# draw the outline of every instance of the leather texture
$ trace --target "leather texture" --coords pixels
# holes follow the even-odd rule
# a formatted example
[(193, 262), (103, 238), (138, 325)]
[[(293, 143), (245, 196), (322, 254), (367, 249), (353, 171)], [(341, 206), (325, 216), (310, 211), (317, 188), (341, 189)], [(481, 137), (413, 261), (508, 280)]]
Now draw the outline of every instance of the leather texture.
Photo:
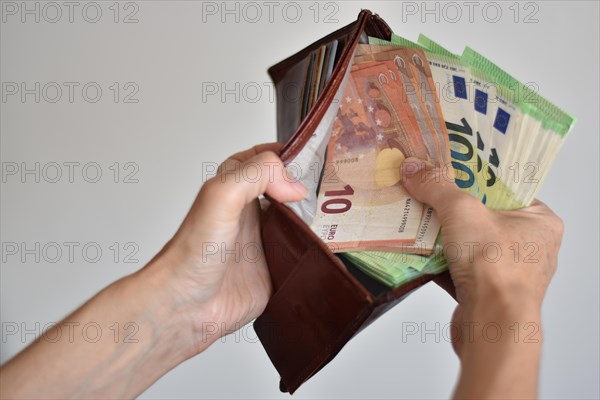
[[(426, 275), (393, 289), (385, 287), (336, 256), (296, 214), (285, 205), (269, 198), (271, 203), (262, 220), (262, 240), (272, 280), (274, 292), (263, 313), (254, 323), (255, 330), (268, 355), (281, 377), (280, 390), (291, 393), (327, 364), (353, 336), (407, 296), (412, 291), (431, 280), (434, 276)], [(356, 21), (319, 40), (269, 69), (270, 74), (276, 87), (278, 139), (285, 143), (279, 155), (285, 163), (291, 161), (307, 142), (320, 122), (341, 83), (357, 44), (367, 35), (389, 40), (392, 32), (389, 27), (381, 18), (364, 9)], [(324, 92), (302, 121), (300, 100), (285, 96), (286, 87), (303, 87), (309, 53), (323, 44), (337, 39), (345, 45)]]

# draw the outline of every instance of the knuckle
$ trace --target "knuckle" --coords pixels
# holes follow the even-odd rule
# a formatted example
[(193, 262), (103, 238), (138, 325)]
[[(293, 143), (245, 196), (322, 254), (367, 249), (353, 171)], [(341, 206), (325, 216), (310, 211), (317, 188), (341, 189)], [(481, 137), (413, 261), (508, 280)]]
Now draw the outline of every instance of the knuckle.
[(563, 237), (565, 226), (564, 221), (557, 215), (555, 213), (552, 222), (552, 226), (554, 235), (559, 239)]
[(452, 206), (454, 209), (464, 211), (470, 213), (477, 213), (477, 214), (486, 211), (485, 206), (475, 197), (459, 191), (452, 200)]
[(277, 154), (270, 150), (268, 150), (258, 154), (254, 159), (253, 161), (257, 162), (262, 165), (260, 166), (262, 167), (275, 164), (280, 164), (281, 160)]
[(221, 177), (222, 176), (218, 175), (206, 181), (203, 185), (201, 189), (201, 195), (209, 197), (215, 196), (219, 196), (223, 182), (221, 181)]
[(217, 170), (218, 173), (223, 173), (221, 172), (229, 170), (235, 168), (241, 164), (239, 160), (230, 157), (222, 162), (219, 166)]
[(231, 178), (229, 183), (224, 177), (217, 175), (206, 182), (201, 189), (201, 195), (204, 199), (209, 198), (212, 200), (218, 200), (218, 204), (229, 206), (239, 202), (240, 192), (237, 188), (238, 184)]
[(565, 226), (562, 218), (557, 215), (554, 211), (547, 207), (547, 215), (544, 217), (547, 222), (548, 230), (553, 237), (559, 241), (561, 240), (564, 233)]

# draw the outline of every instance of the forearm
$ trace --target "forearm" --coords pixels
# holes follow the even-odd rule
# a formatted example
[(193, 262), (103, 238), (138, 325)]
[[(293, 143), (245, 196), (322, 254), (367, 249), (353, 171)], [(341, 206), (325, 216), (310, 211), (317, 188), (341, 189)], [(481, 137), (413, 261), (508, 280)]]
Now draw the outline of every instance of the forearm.
[(185, 345), (193, 342), (189, 329), (182, 329), (188, 323), (182, 319), (173, 301), (159, 289), (161, 276), (148, 267), (135, 274), (111, 284), (67, 318), (2, 367), (0, 377), (1, 398), (106, 398), (111, 397), (126, 398), (135, 397), (166, 372), (193, 354), (192, 346)]
[(461, 373), (454, 397), (459, 399), (514, 398), (537, 398), (537, 387), (542, 337), (539, 307), (531, 304), (514, 304), (514, 302), (499, 302), (489, 299), (475, 307), (466, 309), (463, 318), (463, 326), (469, 326), (469, 333), (463, 329), (460, 347)]

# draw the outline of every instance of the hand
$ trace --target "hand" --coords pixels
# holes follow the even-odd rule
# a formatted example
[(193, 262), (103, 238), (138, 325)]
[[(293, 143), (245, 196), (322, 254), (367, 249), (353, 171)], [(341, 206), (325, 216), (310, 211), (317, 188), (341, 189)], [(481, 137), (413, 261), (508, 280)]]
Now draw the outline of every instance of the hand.
[[(513, 211), (493, 211), (487, 208), (477, 199), (463, 192), (449, 179), (442, 169), (415, 158), (408, 158), (402, 166), (403, 183), (408, 192), (418, 200), (433, 207), (441, 221), (444, 254), (448, 262), (452, 289), (443, 284), (459, 303), (452, 318), (453, 347), (461, 359), (462, 367), (461, 378), (454, 396), (461, 398), (535, 398), (541, 339), (540, 309), (546, 290), (557, 266), (557, 257), (563, 233), (563, 222), (546, 206), (538, 201), (529, 207)], [(485, 328), (492, 326), (491, 333)]]
[[(242, 326), (261, 314), (271, 294), (271, 280), (262, 252), (259, 220), (260, 212), (257, 197), (265, 192), (280, 201), (297, 201), (304, 197), (306, 190), (302, 185), (288, 179), (280, 159), (273, 153), (280, 147), (275, 144), (257, 146), (233, 156), (222, 164), (216, 176), (205, 183), (180, 228), (173, 238), (146, 267), (109, 285), (68, 317), (44, 334), (54, 340), (37, 340), (2, 367), (0, 377), (0, 398), (134, 398), (164, 374), (186, 359), (200, 352), (221, 336)], [(84, 334), (62, 334), (92, 322), (100, 334), (91, 344)], [(122, 333), (129, 336), (124, 340), (115, 339)], [(136, 328), (133, 334), (127, 327)]]
[(167, 289), (179, 309), (183, 309), (194, 333), (195, 352), (201, 351), (220, 337), (241, 327), (262, 313), (271, 294), (271, 281), (265, 260), (260, 233), (260, 210), (258, 196), (265, 193), (282, 202), (302, 200), (307, 192), (303, 185), (288, 178), (282, 162), (275, 153), (280, 148), (279, 144), (264, 144), (233, 155), (220, 166), (217, 175), (205, 183), (177, 233), (165, 247), (151, 268), (161, 269), (161, 275), (166, 275)]
[(536, 201), (532, 206), (518, 210), (496, 212), (488, 209), (477, 199), (463, 192), (445, 175), (441, 169), (417, 159), (408, 159), (403, 166), (403, 182), (407, 190), (417, 199), (433, 207), (441, 220), (443, 244), (449, 264), (449, 269), (459, 306), (457, 314), (463, 313), (465, 307), (470, 309), (491, 301), (505, 305), (514, 304), (517, 299), (520, 307), (529, 306), (539, 309), (548, 285), (556, 269), (558, 252), (563, 232), (563, 222), (543, 203)]

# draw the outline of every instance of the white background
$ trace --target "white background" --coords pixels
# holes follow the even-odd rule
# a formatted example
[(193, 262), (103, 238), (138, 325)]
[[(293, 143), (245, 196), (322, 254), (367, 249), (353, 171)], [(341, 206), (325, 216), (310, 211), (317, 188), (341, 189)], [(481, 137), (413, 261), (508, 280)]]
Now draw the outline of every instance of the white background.
[[(86, 3), (78, 3), (70, 23), (67, 7), (62, 6), (62, 18), (51, 24), (56, 12), (40, 3), (40, 23), (29, 15), (24, 23), (18, 14), (3, 13), (1, 32), (1, 82), (62, 84), (63, 96), (56, 104), (27, 94), (24, 104), (17, 93), (1, 102), (1, 155), (4, 171), (12, 162), (32, 169), (37, 161), (46, 172), (37, 184), (33, 175), (5, 177), (2, 186), (1, 231), (3, 243), (80, 243), (72, 263), (65, 254), (55, 263), (5, 254), (1, 269), (1, 329), (13, 323), (32, 329), (59, 320), (104, 286), (144, 265), (173, 234), (203, 181), (203, 164), (221, 161), (233, 152), (275, 139), (275, 106), (265, 69), (324, 35), (354, 20), (362, 6), (378, 12), (399, 35), (416, 40), (420, 31), (458, 53), (467, 44), (487, 56), (523, 81), (537, 83), (540, 93), (578, 117), (578, 122), (559, 155), (539, 196), (563, 218), (567, 226), (558, 269), (547, 295), (543, 311), (545, 336), (541, 374), (541, 398), (599, 398), (598, 126), (599, 60), (598, 2), (582, 1), (497, 2), (490, 6), (476, 1), (470, 21), (468, 5), (457, 1), (451, 8), (435, 2), (301, 2), (284, 9), (285, 3), (275, 2), (271, 21), (265, 3), (259, 2), (261, 17), (242, 3), (229, 2), (226, 6), (240, 12), (226, 15), (221, 2), (179, 1), (139, 1), (132, 5), (119, 4), (119, 23), (114, 22), (113, 2), (98, 2), (103, 14), (97, 23), (86, 22), (82, 11)], [(442, 333), (453, 311), (453, 301), (432, 283), (419, 290), (351, 341), (334, 361), (297, 391), (296, 398), (442, 398), (450, 395), (458, 373), (458, 361), (444, 335), (414, 335), (403, 338), (408, 323)], [(278, 391), (278, 376), (250, 326), (173, 370), (141, 396), (147, 398), (288, 398)], [(0, 360), (6, 362), (34, 338), (30, 333), (23, 341), (20, 335), (2, 336)], [(239, 81), (239, 102), (234, 95), (203, 97), (203, 87), (212, 82), (232, 89)], [(61, 181), (52, 184), (52, 163), (79, 162), (72, 184), (63, 165)], [(96, 82), (104, 90), (98, 102), (92, 104), (82, 96), (81, 87), (88, 82)], [(82, 175), (81, 165), (98, 162), (103, 175), (97, 183), (88, 183)], [(85, 243), (97, 243), (104, 253), (97, 263), (87, 262), (80, 252)], [(130, 242), (137, 244), (136, 263), (124, 263), (124, 245)], [(123, 183), (126, 161), (138, 167), (136, 183)], [(123, 103), (127, 82), (137, 85), (136, 103)], [(72, 104), (64, 82), (78, 82)], [(122, 87), (116, 104), (110, 87), (114, 81)], [(137, 23), (123, 23), (123, 18), (136, 8)], [(115, 263), (110, 247), (115, 241), (122, 248)], [(114, 183), (113, 163), (119, 162), (119, 183)], [(94, 8), (87, 7), (86, 19), (94, 18)], [(299, 21), (293, 22), (296, 8), (302, 11)], [(525, 17), (534, 11), (533, 21), (525, 24)], [(87, 179), (94, 178), (93, 169), (88, 169)], [(217, 14), (202, 13), (217, 7)], [(521, 10), (515, 23), (515, 8)]]

